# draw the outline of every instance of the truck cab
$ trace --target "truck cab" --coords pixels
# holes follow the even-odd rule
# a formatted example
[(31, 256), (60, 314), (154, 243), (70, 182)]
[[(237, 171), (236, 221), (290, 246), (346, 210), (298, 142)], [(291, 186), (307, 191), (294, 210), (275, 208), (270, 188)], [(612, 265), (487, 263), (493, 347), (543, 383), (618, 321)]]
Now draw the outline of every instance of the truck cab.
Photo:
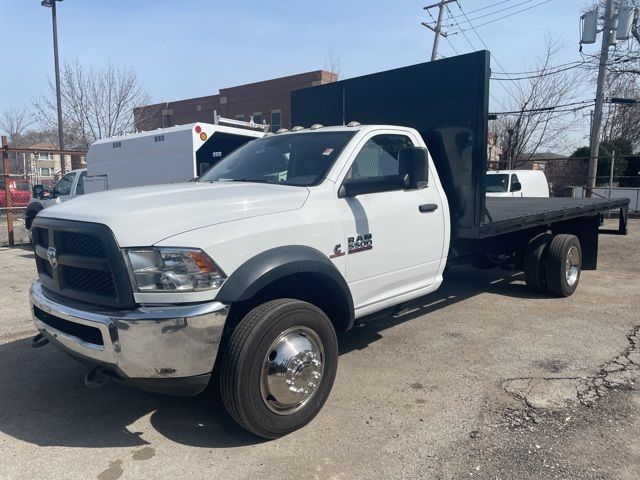
[(87, 174), (86, 169), (77, 169), (67, 173), (58, 181), (50, 192), (46, 192), (43, 185), (34, 185), (32, 189), (32, 195), (27, 205), (25, 213), (25, 227), (30, 230), (34, 218), (41, 210), (85, 194), (84, 184)]
[[(410, 128), (383, 125), (315, 128), (269, 136), (243, 145), (193, 182), (96, 193), (40, 212), (32, 226), (39, 276), (31, 291), (35, 322), (45, 338), (67, 352), (99, 367), (99, 374), (154, 391), (195, 394), (208, 384), (214, 364), (227, 369), (224, 390), (235, 389), (236, 364), (229, 350), (234, 332), (252, 330), (232, 328), (249, 317), (255, 328), (269, 329), (267, 344), (245, 345), (259, 366), (267, 359), (263, 391), (250, 401), (263, 403), (243, 425), (262, 436), (279, 436), (309, 421), (330, 390), (338, 358), (335, 331), (351, 329), (356, 319), (433, 291), (440, 286), (449, 246), (450, 221), (446, 196), (420, 134)], [(279, 318), (274, 324), (250, 313), (260, 308)], [(252, 416), (266, 414), (275, 425), (265, 425)], [(288, 373), (284, 376), (276, 372), (283, 367)], [(291, 352), (286, 345), (297, 345)]]

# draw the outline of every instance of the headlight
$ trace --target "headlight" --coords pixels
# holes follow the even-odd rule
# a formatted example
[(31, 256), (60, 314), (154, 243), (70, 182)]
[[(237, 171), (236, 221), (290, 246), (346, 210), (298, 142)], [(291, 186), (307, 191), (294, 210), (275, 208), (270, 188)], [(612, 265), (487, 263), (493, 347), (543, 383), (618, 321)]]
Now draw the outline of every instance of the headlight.
[(174, 248), (150, 248), (148, 249), (132, 249), (127, 251), (137, 289), (142, 292), (171, 291), (199, 291), (219, 288), (226, 278), (223, 273), (205, 253), (198, 249)]

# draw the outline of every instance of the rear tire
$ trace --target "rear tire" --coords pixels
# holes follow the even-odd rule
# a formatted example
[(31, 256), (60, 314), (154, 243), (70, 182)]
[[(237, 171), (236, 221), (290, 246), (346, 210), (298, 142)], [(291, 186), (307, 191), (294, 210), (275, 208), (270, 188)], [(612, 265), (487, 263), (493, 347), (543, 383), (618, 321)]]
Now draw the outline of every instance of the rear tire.
[(220, 387), (223, 403), (233, 419), (245, 429), (261, 437), (272, 439), (285, 435), (302, 427), (311, 421), (321, 409), (330, 393), (336, 375), (338, 356), (338, 346), (334, 327), (324, 312), (312, 304), (294, 299), (277, 299), (265, 303), (251, 310), (240, 322), (231, 335), (222, 359), (220, 374)]
[(547, 287), (545, 271), (545, 259), (549, 245), (554, 235), (547, 233), (541, 233), (529, 241), (525, 254), (524, 263), (524, 267), (525, 279), (527, 287), (534, 292), (543, 293), (547, 291)]
[(548, 290), (555, 295), (562, 297), (566, 297), (572, 295), (576, 289), (579, 282), (581, 270), (581, 246), (577, 237), (569, 234), (558, 234), (552, 240), (549, 246), (545, 262), (546, 280)]

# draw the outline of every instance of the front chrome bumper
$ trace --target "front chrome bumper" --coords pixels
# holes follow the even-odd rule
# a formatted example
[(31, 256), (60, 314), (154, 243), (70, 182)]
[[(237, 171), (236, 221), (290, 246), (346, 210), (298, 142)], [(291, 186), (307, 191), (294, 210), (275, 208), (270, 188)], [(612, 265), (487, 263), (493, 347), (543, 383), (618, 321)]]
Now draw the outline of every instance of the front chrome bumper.
[(86, 305), (64, 299), (54, 300), (46, 296), (39, 281), (34, 281), (30, 291), (31, 308), (35, 324), (39, 331), (58, 347), (84, 363), (100, 365), (111, 369), (124, 380), (180, 379), (210, 374), (213, 368), (229, 307), (219, 302), (211, 302), (182, 306), (141, 306), (136, 309), (124, 311), (88, 310)]

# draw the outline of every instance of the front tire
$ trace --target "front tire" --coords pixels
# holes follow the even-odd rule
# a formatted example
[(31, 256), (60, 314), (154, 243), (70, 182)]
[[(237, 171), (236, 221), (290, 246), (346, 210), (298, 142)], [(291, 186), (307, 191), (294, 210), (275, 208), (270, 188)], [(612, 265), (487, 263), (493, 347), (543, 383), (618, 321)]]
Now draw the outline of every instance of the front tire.
[(321, 409), (330, 393), (337, 369), (338, 347), (334, 326), (323, 311), (309, 303), (292, 299), (277, 299), (265, 303), (251, 310), (240, 322), (231, 335), (222, 359), (220, 374), (220, 388), (223, 402), (230, 415), (245, 429), (264, 438), (277, 438), (299, 429), (311, 421)]

